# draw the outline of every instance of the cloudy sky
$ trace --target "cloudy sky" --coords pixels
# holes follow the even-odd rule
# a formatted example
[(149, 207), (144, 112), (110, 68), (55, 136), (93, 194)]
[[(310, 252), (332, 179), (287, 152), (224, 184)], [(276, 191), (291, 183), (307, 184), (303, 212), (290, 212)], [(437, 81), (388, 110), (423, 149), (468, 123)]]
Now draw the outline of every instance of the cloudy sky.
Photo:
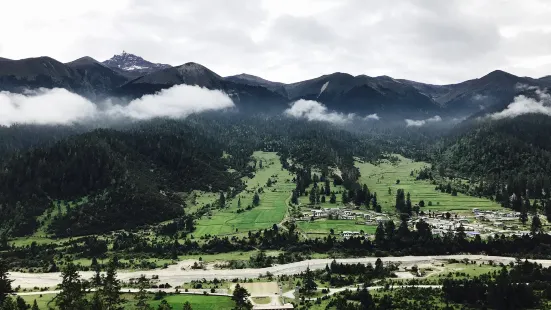
[(16, 59), (47, 55), (66, 62), (87, 55), (102, 61), (123, 50), (139, 55), (151, 61), (177, 65), (192, 61), (200, 63), (222, 75), (228, 75), (246, 72), (282, 82), (292, 82), (338, 71), (354, 74), (383, 75), (434, 83), (450, 83), (481, 76), (495, 69), (502, 69), (518, 75), (538, 77), (551, 74), (551, 0), (387, 0), (174, 0), (104, 0), (86, 1), (64, 0), (19, 0), (3, 2), (0, 13), (0, 57)]

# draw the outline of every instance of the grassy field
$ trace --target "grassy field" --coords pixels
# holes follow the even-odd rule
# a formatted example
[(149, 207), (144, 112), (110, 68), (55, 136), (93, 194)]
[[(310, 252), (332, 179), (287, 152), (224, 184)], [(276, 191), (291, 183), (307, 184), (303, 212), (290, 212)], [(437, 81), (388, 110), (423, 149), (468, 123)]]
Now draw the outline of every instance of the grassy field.
[[(234, 304), (230, 297), (222, 296), (187, 295), (183, 294), (179, 295), (169, 295), (164, 298), (172, 307), (174, 309), (182, 309), (185, 302), (188, 301), (194, 310), (209, 310), (213, 309), (222, 310), (229, 310), (233, 308)], [(23, 298), (31, 307), (36, 298), (39, 309), (57, 309), (52, 301), (48, 306), (48, 304), (55, 296), (55, 294), (44, 294), (46, 295), (27, 296), (23, 296)], [(135, 305), (134, 294), (123, 294), (123, 297), (126, 301), (124, 309), (132, 310), (136, 309)], [(151, 295), (150, 304), (155, 310), (161, 302), (161, 300), (153, 300), (153, 295)]]
[[(247, 184), (246, 190), (227, 202), (229, 208), (222, 210), (215, 210), (211, 216), (205, 216), (197, 221), (197, 229), (194, 233), (194, 236), (211, 235), (227, 235), (243, 233), (250, 231), (269, 228), (274, 224), (280, 223), (284, 218), (287, 211), (287, 206), (286, 201), (290, 198), (291, 192), (294, 187), (292, 181), (292, 176), (287, 170), (283, 170), (279, 158), (275, 153), (261, 152), (255, 152), (253, 156), (257, 159), (263, 161), (263, 168), (257, 170), (254, 177), (246, 180)], [(252, 210), (237, 213), (238, 207), (238, 199), (240, 196), (242, 209), (244, 209), (252, 203), (254, 193), (259, 187), (263, 187), (264, 192), (260, 194), (260, 205)], [(270, 187), (265, 186), (268, 180), (277, 181)]]
[[(194, 310), (210, 310), (214, 309), (221, 310), (228, 310), (232, 309), (235, 305), (230, 297), (222, 296), (214, 296), (192, 295), (174, 295), (170, 296), (166, 296), (165, 300), (171, 305), (173, 309), (182, 309), (185, 302), (188, 301), (191, 305)], [(153, 301), (149, 304), (156, 309), (161, 301)], [(124, 309), (135, 309), (131, 304)]]
[(323, 234), (325, 235), (330, 233), (330, 229), (333, 229), (335, 234), (338, 234), (344, 231), (359, 231), (363, 230), (366, 234), (374, 234), (377, 227), (376, 226), (372, 226), (356, 224), (353, 220), (323, 220), (307, 221), (301, 221), (297, 222), (298, 227), (306, 233), (309, 234)]
[[(417, 171), (430, 164), (422, 162), (416, 162), (399, 155), (395, 155), (400, 159), (395, 164), (385, 161), (377, 165), (357, 161), (356, 165), (360, 170), (361, 176), (359, 182), (367, 185), (370, 191), (377, 193), (378, 202), (382, 205), (383, 211), (390, 212), (394, 212), (395, 201), (395, 197), (397, 189), (403, 189), (411, 194), (411, 199), (413, 204), (418, 203), (422, 199), (425, 203), (425, 210), (449, 211), (458, 212), (471, 212), (474, 207), (483, 210), (502, 208), (498, 204), (487, 199), (468, 196), (459, 193), (455, 196), (435, 190), (435, 186), (424, 180), (415, 180), (416, 174), (409, 176), (412, 171)], [(428, 206), (429, 201), (432, 202), (432, 206)], [(392, 190), (389, 195), (389, 188)], [(401, 181), (397, 185), (397, 180)]]
[(452, 278), (462, 278), (466, 276), (475, 277), (473, 276), (478, 276), (492, 272), (501, 270), (501, 267), (497, 266), (471, 264), (456, 263), (452, 264), (445, 265), (446, 270), (444, 272), (434, 275), (438, 277), (447, 277), (451, 272)]

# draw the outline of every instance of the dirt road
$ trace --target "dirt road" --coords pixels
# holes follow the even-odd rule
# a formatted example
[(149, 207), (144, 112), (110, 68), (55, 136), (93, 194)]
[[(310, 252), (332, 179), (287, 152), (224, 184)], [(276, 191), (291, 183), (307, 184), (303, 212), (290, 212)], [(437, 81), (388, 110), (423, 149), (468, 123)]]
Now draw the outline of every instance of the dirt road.
[[(230, 280), (236, 278), (255, 278), (268, 272), (274, 275), (291, 275), (300, 273), (308, 268), (313, 269), (321, 269), (332, 262), (332, 259), (314, 259), (310, 260), (264, 268), (256, 269), (220, 270), (182, 270), (180, 264), (170, 266), (165, 269), (159, 269), (143, 271), (118, 271), (118, 278), (124, 281), (128, 281), (133, 278), (138, 278), (141, 274), (151, 277), (154, 275), (158, 276), (160, 283), (168, 283), (174, 287), (191, 281), (204, 279), (211, 280), (216, 278)], [(516, 260), (515, 258), (507, 257), (476, 255), (446, 255), (442, 256), (421, 256), (387, 257), (381, 258), (385, 263), (390, 262), (401, 263), (402, 266), (410, 266), (418, 264), (445, 262), (451, 259), (461, 260), (466, 259), (470, 261), (485, 262), (492, 261), (496, 263), (502, 263), (507, 264)], [(12, 272), (9, 277), (14, 280), (13, 286), (21, 286), (22, 288), (45, 287), (53, 287), (60, 283), (60, 273), (26, 273)], [(377, 257), (368, 257), (364, 258), (359, 258), (337, 259), (338, 263), (375, 263)], [(541, 264), (544, 266), (551, 266), (551, 260), (530, 260)], [(88, 279), (93, 276), (93, 272), (80, 272), (83, 278)]]

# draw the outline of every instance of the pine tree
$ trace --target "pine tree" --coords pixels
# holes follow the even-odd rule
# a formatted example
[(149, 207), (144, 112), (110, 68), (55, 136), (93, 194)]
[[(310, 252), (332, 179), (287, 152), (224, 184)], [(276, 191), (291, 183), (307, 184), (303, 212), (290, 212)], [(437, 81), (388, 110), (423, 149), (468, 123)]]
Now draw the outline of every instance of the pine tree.
[(151, 307), (147, 302), (148, 298), (146, 289), (149, 288), (149, 280), (143, 275), (141, 275), (137, 282), (137, 285), (139, 290), (136, 294), (135, 296), (135, 300), (137, 300), (136, 307), (137, 310), (147, 310), (151, 309)]
[(349, 199), (348, 194), (346, 190), (343, 190), (342, 195), (342, 203), (345, 205), (349, 203)]
[(315, 281), (313, 273), (310, 269), (308, 266), (303, 277), (303, 287), (305, 294), (310, 295), (316, 291), (317, 289), (317, 284)]
[(4, 301), (9, 294), (13, 292), (13, 290), (11, 286), (12, 280), (8, 278), (8, 272), (9, 270), (8, 265), (6, 260), (2, 259), (0, 259), (0, 305), (2, 305)]
[(62, 282), (60, 285), (60, 292), (55, 299), (55, 303), (59, 310), (64, 310), (85, 309), (87, 304), (85, 297), (85, 289), (83, 284), (78, 273), (77, 268), (73, 263), (69, 263), (62, 272)]
[(221, 190), (219, 198), (219, 204), (221, 208), (224, 208), (226, 204), (226, 200), (223, 192)]
[(258, 193), (255, 192), (254, 196), (253, 197), (253, 204), (255, 207), (259, 205), (260, 203), (260, 198), (258, 194)]
[(234, 308), (237, 310), (245, 310), (252, 309), (252, 305), (248, 299), (250, 295), (246, 289), (242, 287), (238, 284), (237, 283), (234, 289), (232, 299), (234, 302), (236, 307)]
[(36, 299), (35, 299), (33, 303), (33, 305), (31, 309), (32, 310), (39, 310), (39, 309)]
[(189, 301), (186, 301), (183, 306), (183, 310), (193, 310), (191, 304), (190, 305)]
[(122, 305), (124, 301), (121, 297), (120, 292), (121, 287), (120, 280), (117, 279), (117, 273), (116, 271), (117, 265), (115, 261), (111, 260), (108, 264), (105, 277), (103, 280), (103, 285), (100, 291), (103, 300), (107, 310), (116, 310), (123, 309)]
[(330, 183), (328, 179), (325, 179), (325, 188), (324, 186), (325, 193), (324, 191), (325, 195), (325, 196), (329, 196), (331, 193), (330, 187)]
[(157, 309), (158, 310), (171, 310), (173, 309), (168, 302), (164, 299), (163, 299), (159, 305)]
[(336, 202), (336, 197), (335, 193), (332, 193), (330, 197), (330, 202), (331, 204), (335, 204)]
[(541, 220), (540, 220), (538, 215), (537, 214), (533, 216), (531, 224), (531, 233), (534, 234), (540, 233), (542, 229), (542, 225)]

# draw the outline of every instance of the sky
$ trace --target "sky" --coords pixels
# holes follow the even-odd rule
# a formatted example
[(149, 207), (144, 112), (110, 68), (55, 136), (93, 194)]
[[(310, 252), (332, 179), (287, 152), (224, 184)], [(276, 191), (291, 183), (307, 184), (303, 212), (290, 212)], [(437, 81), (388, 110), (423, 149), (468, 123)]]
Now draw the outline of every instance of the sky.
[(150, 61), (178, 65), (191, 61), (199, 63), (224, 76), (242, 73), (254, 74), (270, 80), (290, 83), (336, 72), (346, 72), (354, 75), (365, 74), (372, 76), (385, 75), (436, 84), (453, 83), (482, 76), (498, 68), (520, 76), (542, 77), (551, 73), (551, 1), (547, 0), (268, 0), (104, 0), (85, 1), (64, 0), (20, 0), (3, 2), (0, 13), (0, 57), (15, 59), (48, 55), (65, 63), (86, 55), (101, 61), (125, 51), (141, 56)]

